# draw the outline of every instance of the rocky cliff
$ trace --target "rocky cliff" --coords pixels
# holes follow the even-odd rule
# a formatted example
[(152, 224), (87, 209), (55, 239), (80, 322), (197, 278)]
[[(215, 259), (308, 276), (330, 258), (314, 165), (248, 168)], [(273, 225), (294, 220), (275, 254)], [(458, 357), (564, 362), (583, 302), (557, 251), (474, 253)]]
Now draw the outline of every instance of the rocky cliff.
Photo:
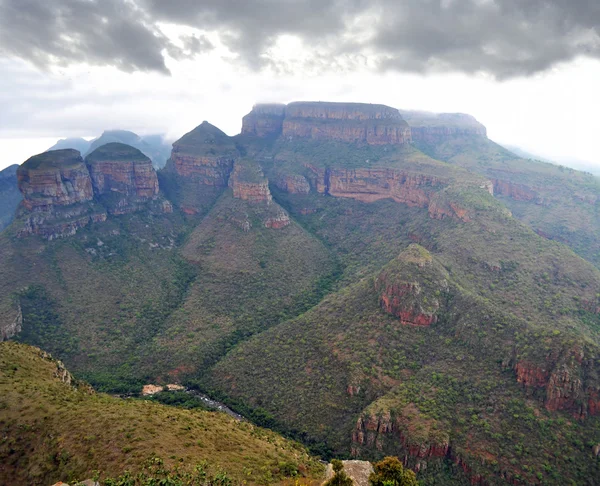
[(409, 126), (396, 109), (382, 105), (374, 105), (358, 103), (301, 102), (297, 102), (287, 105), (281, 134), (288, 139), (301, 138), (319, 140), (333, 140), (353, 143), (374, 145), (395, 144), (403, 144), (411, 142), (411, 132)]
[(67, 149), (48, 152), (32, 157), (19, 167), (17, 174), (19, 189), (24, 197), (17, 215), (21, 222), (18, 235), (36, 234), (50, 239), (73, 234), (80, 228), (93, 221), (105, 221), (107, 212), (93, 203), (93, 190), (89, 172), (80, 154), (75, 150)]
[(23, 236), (34, 234), (50, 239), (71, 235), (91, 222), (105, 221), (108, 214), (123, 214), (146, 208), (159, 213), (172, 211), (171, 204), (159, 195), (158, 180), (150, 160), (135, 148), (120, 143), (110, 143), (100, 147), (87, 157), (85, 162), (77, 151), (70, 149), (51, 151), (32, 157), (19, 167), (17, 174), (19, 188), (24, 198), (17, 214), (19, 223), (16, 234)]
[(427, 327), (437, 322), (437, 313), (441, 303), (441, 297), (449, 288), (446, 271), (437, 263), (426, 249), (417, 244), (412, 244), (406, 249), (394, 260), (385, 266), (375, 281), (375, 288), (379, 295), (380, 307), (386, 312), (400, 319), (400, 323), (404, 325)]
[(284, 228), (290, 224), (290, 218), (286, 211), (273, 201), (268, 180), (264, 175), (259, 165), (254, 161), (246, 159), (236, 162), (232, 173), (229, 179), (229, 185), (232, 189), (233, 197), (250, 203), (249, 210), (242, 215), (237, 215), (233, 218), (244, 231), (248, 231), (252, 226), (251, 215), (258, 219), (264, 227), (276, 229)]
[(113, 214), (122, 214), (135, 211), (145, 202), (155, 200), (159, 197), (159, 188), (157, 176), (150, 159), (134, 147), (119, 143), (109, 143), (100, 147), (85, 158), (90, 174), (95, 195), (101, 197), (107, 204), (108, 211)]
[(579, 420), (587, 417), (600, 414), (600, 383), (598, 379), (598, 371), (597, 356), (589, 355), (582, 349), (578, 348), (565, 351), (561, 356), (551, 355), (547, 356), (546, 362), (540, 365), (524, 359), (515, 359), (513, 367), (517, 382), (523, 385), (531, 394), (537, 390), (542, 390), (541, 400), (549, 411), (566, 410)]
[(413, 141), (430, 144), (437, 143), (459, 136), (470, 136), (487, 137), (487, 131), (485, 126), (478, 122), (475, 118), (470, 115), (458, 113), (434, 113), (415, 111), (399, 110), (400, 113), (410, 126)]
[(174, 143), (170, 159), (167, 164), (167, 168), (178, 175), (198, 184), (219, 187), (223, 188), (227, 186), (229, 175), (233, 167), (234, 160), (239, 156), (234, 143), (226, 134), (206, 121)]
[[(308, 164), (307, 168), (313, 173), (312, 182), (317, 192), (337, 197), (346, 197), (369, 203), (382, 199), (390, 198), (397, 202), (413, 207), (418, 207), (428, 209), (430, 216), (435, 219), (442, 219), (447, 217), (458, 220), (470, 221), (469, 211), (458, 202), (447, 197), (440, 192), (451, 184), (451, 180), (431, 175), (414, 173), (399, 169), (385, 168), (366, 168), (354, 169), (332, 168), (319, 168)], [(474, 180), (473, 184), (482, 188), (489, 193), (494, 193), (490, 182)]]
[(241, 134), (246, 135), (254, 135), (259, 137), (276, 136), (282, 133), (283, 122), (286, 108), (284, 104), (258, 104), (253, 107), (252, 111), (243, 117)]

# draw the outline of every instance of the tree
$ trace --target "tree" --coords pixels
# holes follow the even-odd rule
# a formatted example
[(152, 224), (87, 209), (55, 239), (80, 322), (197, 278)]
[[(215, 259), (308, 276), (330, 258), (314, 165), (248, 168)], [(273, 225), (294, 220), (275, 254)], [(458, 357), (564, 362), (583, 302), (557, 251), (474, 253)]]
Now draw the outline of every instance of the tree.
[(334, 476), (326, 482), (323, 486), (353, 486), (353, 481), (343, 470), (343, 462), (337, 459), (333, 459), (331, 462), (333, 467), (334, 472)]
[(409, 469), (405, 469), (400, 461), (397, 457), (386, 457), (381, 461), (373, 464), (374, 468), (374, 472), (370, 475), (369, 479), (371, 486), (418, 486), (415, 473)]

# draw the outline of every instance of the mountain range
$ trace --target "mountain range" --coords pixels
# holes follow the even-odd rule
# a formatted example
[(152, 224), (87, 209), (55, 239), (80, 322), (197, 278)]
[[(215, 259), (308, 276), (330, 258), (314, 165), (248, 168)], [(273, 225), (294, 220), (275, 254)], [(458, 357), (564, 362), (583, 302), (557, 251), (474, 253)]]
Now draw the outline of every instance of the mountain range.
[[(297, 102), (286, 104), (258, 104), (243, 118), (241, 134), (231, 137), (206, 121), (175, 142), (165, 167), (157, 171), (145, 151), (119, 139), (81, 151), (65, 148), (33, 156), (13, 171), (23, 199), (11, 224), (0, 235), (0, 339), (23, 342), (1, 344), (10, 356), (2, 370), (19, 388), (18, 370), (41, 353), (24, 344), (43, 348), (101, 393), (139, 394), (146, 383), (179, 384), (218, 399), (253, 422), (303, 443), (313, 455), (373, 460), (393, 454), (415, 471), (421, 484), (595, 484), (600, 476), (600, 263), (599, 180), (588, 173), (520, 157), (490, 140), (485, 127), (470, 115), (425, 113), (359, 103)], [(15, 465), (1, 469), (16, 485), (65, 478), (70, 469), (83, 476), (93, 470), (100, 457), (73, 445), (61, 467), (44, 466), (38, 476), (24, 476)], [(0, 418), (22, 461), (37, 460), (43, 445), (18, 445), (15, 418), (22, 399), (15, 395), (0, 407)], [(44, 375), (45, 386), (57, 386), (42, 371), (27, 374), (28, 386), (47, 396), (35, 378)], [(220, 465), (237, 473), (242, 470), (239, 457), (224, 451)], [(311, 479), (319, 474), (309, 455), (294, 459)], [(70, 405), (62, 401), (45, 414), (68, 413)], [(287, 475), (279, 473), (251, 482), (278, 482)], [(141, 452), (127, 466), (141, 468)], [(123, 456), (109, 463), (120, 473)], [(145, 412), (127, 411), (145, 424)], [(11, 455), (3, 445), (0, 464)], [(190, 450), (188, 462), (203, 455)], [(39, 370), (56, 366), (46, 359)], [(30, 413), (28, 425), (41, 423)], [(118, 399), (105, 407), (121, 407)]]

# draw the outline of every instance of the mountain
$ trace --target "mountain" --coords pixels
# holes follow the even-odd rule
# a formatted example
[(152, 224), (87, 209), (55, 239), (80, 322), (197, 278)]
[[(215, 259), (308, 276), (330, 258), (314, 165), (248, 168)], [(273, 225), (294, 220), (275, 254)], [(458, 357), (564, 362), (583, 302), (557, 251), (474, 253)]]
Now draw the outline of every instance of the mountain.
[(600, 474), (600, 273), (595, 249), (597, 181), (587, 174), (521, 158), (488, 140), (485, 127), (468, 115), (398, 111), (388, 106), (353, 103), (298, 102), (287, 105), (257, 105), (243, 120), (241, 134), (230, 137), (206, 121), (175, 142), (167, 166), (156, 173), (139, 149), (116, 143), (102, 146), (84, 159), (75, 151), (55, 151), (35, 156), (20, 167), (17, 175), (24, 198), (14, 222), (0, 236), (0, 328), (2, 336), (45, 348), (98, 389), (115, 393), (139, 393), (144, 383), (182, 383), (219, 399), (255, 422), (297, 438), (319, 455), (375, 459), (394, 454), (415, 471), (423, 484), (592, 484)]
[(106, 143), (120, 143), (132, 146), (139, 150), (152, 160), (153, 166), (157, 169), (164, 167), (169, 156), (171, 148), (169, 144), (165, 142), (163, 136), (159, 135), (150, 135), (141, 137), (131, 131), (123, 130), (105, 130), (101, 136), (89, 141), (82, 138), (73, 138), (61, 139), (53, 146), (46, 151), (69, 149), (73, 149), (79, 151), (84, 157)]
[(153, 135), (148, 137), (141, 137), (131, 131), (121, 130), (106, 130), (97, 138), (92, 141), (87, 151), (82, 151), (82, 154), (87, 155), (102, 145), (109, 143), (120, 143), (132, 146), (139, 150), (152, 160), (153, 165), (157, 169), (164, 167), (169, 156), (170, 149), (170, 145), (165, 143), (162, 137), (157, 135)]
[(91, 142), (86, 140), (82, 138), (68, 138), (64, 139), (61, 139), (54, 145), (47, 150), (48, 151), (68, 149), (78, 150), (81, 154), (85, 154), (90, 148)]
[(323, 467), (300, 446), (271, 432), (234, 419), (223, 413), (180, 409), (145, 400), (123, 399), (97, 393), (87, 384), (74, 378), (61, 362), (37, 348), (8, 342), (0, 343), (0, 380), (3, 440), (0, 446), (0, 476), (5, 484), (47, 485), (59, 481), (81, 480), (99, 475), (101, 481), (119, 476), (128, 471), (134, 474), (164, 462), (156, 471), (178, 467), (179, 472), (192, 472), (196, 466), (209, 477), (238, 482), (261, 483), (278, 483), (299, 472), (308, 480), (317, 479), (323, 474)]
[(0, 231), (10, 224), (14, 217), (16, 209), (22, 198), (21, 194), (18, 189), (16, 173), (17, 171), (18, 165), (12, 165), (0, 171)]

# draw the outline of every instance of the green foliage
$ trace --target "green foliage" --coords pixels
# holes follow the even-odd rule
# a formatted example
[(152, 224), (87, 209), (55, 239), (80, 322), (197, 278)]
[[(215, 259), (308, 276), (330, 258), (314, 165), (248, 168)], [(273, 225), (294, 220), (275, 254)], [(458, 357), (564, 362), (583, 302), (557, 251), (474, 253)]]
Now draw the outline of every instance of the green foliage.
[(334, 474), (331, 478), (324, 483), (324, 486), (353, 486), (353, 480), (347, 475), (343, 469), (343, 462), (337, 459), (333, 459), (331, 463), (333, 468)]
[(374, 471), (369, 478), (369, 481), (372, 486), (418, 486), (415, 474), (413, 471), (404, 468), (402, 464), (397, 457), (385, 457), (384, 459), (373, 464)]

